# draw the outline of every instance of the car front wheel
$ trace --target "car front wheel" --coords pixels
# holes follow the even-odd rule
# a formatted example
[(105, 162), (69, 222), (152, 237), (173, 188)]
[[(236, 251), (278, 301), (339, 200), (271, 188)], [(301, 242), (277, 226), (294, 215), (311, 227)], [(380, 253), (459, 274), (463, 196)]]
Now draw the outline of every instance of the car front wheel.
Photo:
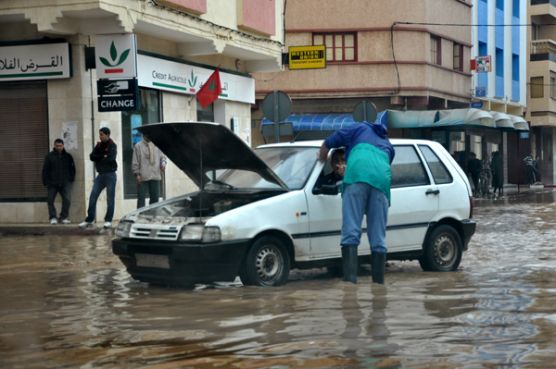
[(462, 256), (462, 244), (460, 236), (454, 228), (448, 225), (438, 225), (431, 233), (427, 239), (424, 249), (423, 254), (419, 260), (422, 269), (426, 271), (453, 271), (457, 269), (460, 263)]
[(284, 244), (280, 239), (270, 236), (263, 236), (255, 241), (247, 254), (240, 271), (240, 279), (244, 285), (269, 286), (278, 286), (284, 284), (288, 279), (290, 267), (290, 259), (286, 248)]

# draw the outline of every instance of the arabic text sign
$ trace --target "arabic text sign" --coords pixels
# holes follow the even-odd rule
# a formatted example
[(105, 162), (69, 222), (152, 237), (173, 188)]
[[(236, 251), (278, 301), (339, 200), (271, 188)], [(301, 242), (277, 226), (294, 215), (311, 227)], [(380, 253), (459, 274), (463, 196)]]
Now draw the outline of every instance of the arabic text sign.
[[(139, 86), (178, 93), (194, 95), (198, 92), (202, 85), (215, 70), (190, 65), (188, 64), (157, 58), (151, 56), (138, 54), (138, 69), (139, 73), (138, 78)], [(253, 78), (233, 74), (220, 71), (220, 75), (222, 91), (218, 99), (242, 102), (251, 104), (255, 102), (255, 83)]]
[(316, 45), (314, 46), (293, 46), (289, 47), (289, 69), (311, 69), (326, 68), (326, 49), (324, 45)]
[(135, 78), (137, 75), (136, 39), (134, 34), (110, 34), (108, 35), (97, 35), (95, 43), (95, 57), (97, 78), (102, 79), (112, 79)]
[(0, 82), (5, 81), (67, 78), (71, 77), (69, 43), (54, 43), (52, 44), (41, 44), (10, 46), (4, 46), (0, 47)]

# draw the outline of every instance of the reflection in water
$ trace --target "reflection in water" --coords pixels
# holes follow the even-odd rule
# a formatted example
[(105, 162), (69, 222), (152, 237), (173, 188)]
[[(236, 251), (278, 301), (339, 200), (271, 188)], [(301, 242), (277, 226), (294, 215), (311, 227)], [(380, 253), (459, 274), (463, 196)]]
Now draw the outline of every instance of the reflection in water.
[(356, 285), (345, 283), (319, 269), (294, 273), (288, 285), (277, 288), (242, 287), (240, 283), (199, 286), (194, 290), (153, 287), (132, 280), (111, 252), (109, 236), (78, 236), (4, 237), (0, 238), (0, 368), (7, 368), (194, 368), (515, 368), (552, 368), (556, 357), (556, 256), (553, 245), (556, 238), (556, 211), (552, 193), (534, 195), (534, 202), (525, 202), (522, 198), (485, 201), (476, 209), (478, 229), (458, 273), (423, 273), (416, 262), (393, 262), (388, 266), (385, 286), (373, 285), (367, 271)]

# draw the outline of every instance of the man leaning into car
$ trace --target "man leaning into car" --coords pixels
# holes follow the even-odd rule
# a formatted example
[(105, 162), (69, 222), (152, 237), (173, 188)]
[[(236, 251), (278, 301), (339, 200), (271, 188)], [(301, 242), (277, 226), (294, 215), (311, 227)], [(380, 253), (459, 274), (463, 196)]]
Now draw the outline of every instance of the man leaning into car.
[(344, 275), (342, 280), (357, 283), (358, 256), (357, 249), (360, 242), (363, 215), (367, 216), (367, 234), (371, 248), (371, 257), (372, 279), (374, 283), (383, 284), (387, 247), (385, 241), (388, 212), (390, 201), (390, 188), (391, 174), (390, 165), (394, 157), (395, 152), (387, 136), (387, 130), (384, 125), (365, 122), (334, 132), (323, 142), (319, 154), (319, 160), (326, 160), (329, 149), (333, 148), (344, 147), (347, 164), (343, 181), (342, 204), (342, 226), (341, 235), (342, 263)]

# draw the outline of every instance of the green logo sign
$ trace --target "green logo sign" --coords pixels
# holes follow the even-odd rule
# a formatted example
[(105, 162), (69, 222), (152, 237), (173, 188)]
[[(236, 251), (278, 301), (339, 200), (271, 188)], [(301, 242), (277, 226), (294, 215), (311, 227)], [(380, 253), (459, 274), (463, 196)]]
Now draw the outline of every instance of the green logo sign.
[(103, 57), (99, 57), (99, 58), (102, 63), (103, 64), (108, 67), (115, 67), (121, 65), (127, 58), (129, 54), (130, 50), (130, 49), (125, 50), (118, 58), (118, 53), (114, 43), (114, 41), (112, 41), (110, 48), (110, 57), (112, 61), (112, 63), (107, 60), (107, 59)]

